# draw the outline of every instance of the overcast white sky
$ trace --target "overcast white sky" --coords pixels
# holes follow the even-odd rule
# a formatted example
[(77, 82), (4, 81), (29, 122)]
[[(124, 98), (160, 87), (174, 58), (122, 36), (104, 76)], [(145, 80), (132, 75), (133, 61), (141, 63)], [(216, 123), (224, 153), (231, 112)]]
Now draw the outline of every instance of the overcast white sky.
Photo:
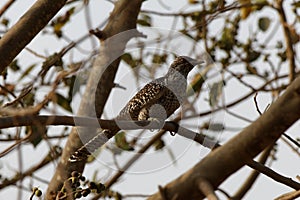
[[(172, 160), (167, 149), (158, 154), (151, 152), (146, 154), (133, 166), (129, 170), (113, 188), (123, 194), (151, 194), (157, 191), (159, 185), (163, 185), (174, 179), (189, 169), (202, 159), (209, 151), (193, 142), (178, 136), (173, 137), (166, 133), (164, 138), (168, 143), (168, 148), (172, 150), (176, 158), (176, 163), (172, 163)], [(123, 107), (125, 103), (136, 91), (135, 81), (132, 75), (132, 71), (127, 67), (123, 66), (117, 75), (116, 79), (127, 88), (126, 93), (122, 90), (115, 90), (110, 97), (110, 101), (107, 106), (106, 111), (112, 111), (106, 115), (112, 117)], [(298, 156), (290, 151), (288, 147), (279, 140), (278, 151), (276, 155), (279, 159), (272, 164), (272, 169), (284, 175), (294, 178), (299, 174), (300, 161)], [(253, 190), (248, 193), (245, 199), (272, 199), (292, 189), (275, 182), (269, 178), (261, 175), (253, 187)], [(62, 40), (57, 41), (53, 36), (45, 36), (41, 34), (29, 44), (30, 48), (45, 55), (49, 55), (54, 52), (58, 51), (68, 43)], [(92, 28), (94, 28), (107, 18), (113, 7), (111, 3), (103, 0), (92, 0), (90, 10), (92, 21)], [(87, 166), (84, 173), (86, 177), (91, 179), (94, 169), (98, 170), (99, 177), (103, 177), (103, 181), (107, 180), (107, 174), (113, 174), (112, 161), (108, 154), (101, 154), (100, 159), (106, 162), (99, 161)], [(79, 12), (66, 27), (66, 35), (72, 39), (76, 40), (89, 31), (84, 18), (84, 12)], [(170, 8), (167, 10), (157, 1), (151, 1), (149, 0), (143, 3), (143, 9), (165, 12), (176, 12), (180, 9), (184, 9), (187, 1), (173, 0), (167, 0), (162, 2)], [(250, 172), (249, 168), (244, 167), (222, 184), (220, 188), (225, 189), (228, 193), (233, 194), (243, 182)], [(35, 1), (31, 0), (19, 0), (11, 7), (3, 17), (11, 19), (10, 26), (14, 24), (18, 19)], [(24, 169), (28, 168), (35, 160), (43, 157), (48, 151), (45, 142), (34, 151), (31, 145), (27, 145), (24, 149)], [(17, 153), (13, 153), (7, 158), (0, 159), (1, 174), (14, 175), (13, 169), (17, 169)], [(243, 86), (240, 86), (238, 82), (231, 81), (225, 91), (225, 97), (227, 103), (246, 93)], [(256, 119), (258, 115), (254, 106), (253, 99), (249, 99), (245, 104), (239, 105), (232, 109), (250, 119)], [(211, 117), (225, 122), (228, 127), (243, 128), (247, 123), (221, 113)], [(168, 17), (153, 18), (154, 26), (160, 29), (161, 34), (169, 34), (173, 30), (166, 30), (171, 27), (172, 19)], [(177, 40), (178, 44), (173, 44), (174, 49), (162, 49), (163, 51), (174, 52), (178, 54), (185, 52), (188, 47), (189, 39), (182, 36)], [(252, 15), (242, 27), (243, 31), (241, 35), (241, 39), (246, 38), (256, 26), (256, 22), (259, 15)], [(35, 62), (41, 61), (24, 50), (19, 57), (25, 67)], [(55, 164), (52, 164), (48, 167), (40, 170), (35, 174), (49, 181), (55, 169)], [(0, 191), (0, 199), (16, 199), (17, 195), (16, 187), (9, 187), (11, 188)], [(262, 110), (270, 103), (270, 99), (268, 95), (260, 94), (258, 100)], [(148, 39), (156, 37), (155, 32), (159, 29), (147, 29), (139, 26), (140, 30), (148, 35)], [(80, 60), (81, 53), (76, 50), (64, 58), (67, 60)], [(293, 137), (298, 137), (299, 123), (286, 132)], [(236, 132), (228, 132), (226, 131), (218, 136), (222, 141), (236, 134)], [(92, 48), (90, 40), (81, 44), (80, 47), (88, 50)], [(33, 183), (36, 184), (45, 192), (47, 188), (45, 184), (37, 181)], [(121, 164), (133, 155), (129, 153), (120, 159)], [(72, 105), (75, 110), (81, 98), (77, 98)], [(261, 15), (274, 15), (274, 13), (265, 10)], [(149, 81), (149, 77), (142, 77), (142, 83)], [(282, 37), (282, 33), (279, 29), (276, 34), (278, 38)], [(28, 199), (30, 194), (24, 192), (24, 199)], [(194, 52), (196, 55), (203, 52), (200, 47), (198, 52)], [(208, 107), (203, 108), (199, 107), (200, 112), (208, 109)], [(204, 95), (198, 102), (205, 102)], [(2, 7), (6, 1), (0, 1), (0, 7)], [(276, 17), (274, 17), (272, 25), (276, 24)], [(220, 27), (216, 26), (216, 32), (220, 31)], [(150, 132), (149, 136), (155, 135), (155, 132)], [(154, 47), (148, 47), (150, 52)], [(220, 195), (221, 199), (226, 199), (224, 196)], [(138, 52), (134, 48), (132, 52)], [(166, 64), (164, 70), (169, 66)], [(200, 70), (195, 69), (194, 73)], [(5, 147), (0, 147), (1, 151)]]

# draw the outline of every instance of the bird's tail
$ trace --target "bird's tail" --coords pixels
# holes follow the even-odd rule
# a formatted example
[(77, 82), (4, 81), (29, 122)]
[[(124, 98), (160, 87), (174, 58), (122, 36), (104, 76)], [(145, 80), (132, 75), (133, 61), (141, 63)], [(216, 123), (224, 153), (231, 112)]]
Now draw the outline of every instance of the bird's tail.
[(99, 148), (103, 146), (109, 139), (111, 135), (112, 135), (110, 130), (105, 129), (98, 133), (95, 137), (90, 140), (80, 148), (71, 155), (69, 159), (70, 162), (76, 162), (86, 160), (88, 157), (90, 155)]

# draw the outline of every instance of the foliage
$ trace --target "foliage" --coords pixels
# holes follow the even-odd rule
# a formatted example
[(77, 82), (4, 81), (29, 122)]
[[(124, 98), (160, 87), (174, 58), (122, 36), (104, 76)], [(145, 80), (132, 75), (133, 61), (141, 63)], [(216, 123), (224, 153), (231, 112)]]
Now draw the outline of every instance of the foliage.
[[(193, 71), (188, 80), (187, 98), (182, 107), (170, 120), (182, 118), (187, 128), (225, 142), (254, 120), (262, 113), (278, 98), (298, 75), (300, 30), (299, 2), (290, 2), (257, 0), (229, 1), (172, 1), (171, 6), (159, 0), (159, 6), (150, 7), (153, 2), (145, 1), (136, 22), (138, 31), (148, 36), (148, 38), (136, 37), (130, 40), (128, 47), (120, 57), (121, 63), (115, 81), (115, 85), (128, 90), (122, 91), (113, 88), (114, 93), (106, 104), (104, 117), (112, 118), (116, 109), (123, 106), (136, 90), (155, 77), (165, 74), (168, 66), (179, 52), (188, 56), (205, 60), (205, 64)], [(114, 20), (113, 16), (109, 17), (109, 9), (105, 10), (95, 1), (68, 1), (64, 7), (24, 50), (1, 72), (0, 89), (0, 117), (43, 114), (54, 115), (76, 115), (82, 98), (86, 98), (83, 91), (88, 87), (88, 80), (95, 58), (103, 44), (103, 37), (99, 43), (90, 32), (90, 28), (102, 30), (108, 20)], [(14, 185), (14, 189), (31, 191), (32, 197), (41, 197), (48, 186), (36, 177), (36, 170), (22, 177), (23, 170), (14, 166), (13, 170), (9, 169), (11, 158), (16, 158), (15, 152), (23, 152), (19, 166), (31, 167), (34, 163), (25, 162), (32, 155), (39, 157), (43, 156), (41, 149), (46, 149), (54, 152), (54, 144), (64, 148), (70, 132), (69, 128), (41, 126), (38, 121), (30, 126), (1, 129), (0, 140), (4, 169), (1, 173), (0, 187), (9, 190), (9, 185)], [(166, 152), (171, 163), (182, 166), (176, 147), (172, 146), (170, 136), (166, 134), (152, 141), (154, 134), (146, 130), (124, 131), (119, 132), (98, 155), (104, 157), (109, 155), (110, 160), (104, 162), (104, 167), (121, 170), (122, 159), (129, 160), (129, 156), (151, 148), (158, 158), (165, 161)], [(103, 180), (99, 181), (100, 174), (96, 176), (94, 181), (89, 181), (79, 172), (75, 172), (63, 183), (63, 187), (55, 194), (58, 199), (65, 199), (69, 194), (65, 188), (71, 186), (73, 198), (81, 198), (91, 194), (113, 197), (118, 200), (124, 197), (122, 186), (113, 190), (105, 188)], [(285, 159), (279, 156), (281, 144), (291, 149), (288, 154), (296, 153), (299, 157), (299, 137), (292, 132), (290, 139), (282, 139), (270, 154), (272, 160), (278, 162)], [(13, 27), (16, 19), (9, 10), (15, 8), (11, 5), (0, 16), (0, 27), (2, 36)], [(57, 161), (50, 162), (35, 163), (40, 167), (34, 169), (46, 168)], [(226, 120), (214, 121), (214, 115), (222, 115), (222, 111), (226, 113)], [(93, 171), (98, 170), (96, 158), (87, 167)], [(114, 7), (113, 1), (102, 2), (103, 6)], [(139, 163), (139, 159), (128, 161), (130, 166), (134, 163)], [(20, 188), (14, 183), (17, 176)], [(167, 33), (159, 29), (173, 29)], [(261, 190), (257, 188), (252, 192), (257, 194)], [(28, 150), (24, 144), (29, 144), (32, 149)], [(53, 174), (48, 174), (46, 179), (50, 180)], [(229, 191), (233, 199), (235, 192)], [(296, 172), (291, 172), (288, 176), (293, 176)], [(20, 7), (18, 0), (15, 7)], [(104, 176), (114, 177), (108, 173)], [(258, 103), (256, 99), (255, 94), (258, 94)], [(208, 119), (208, 114), (213, 117)], [(32, 186), (42, 185), (37, 188)], [(225, 133), (220, 137), (221, 132)]]

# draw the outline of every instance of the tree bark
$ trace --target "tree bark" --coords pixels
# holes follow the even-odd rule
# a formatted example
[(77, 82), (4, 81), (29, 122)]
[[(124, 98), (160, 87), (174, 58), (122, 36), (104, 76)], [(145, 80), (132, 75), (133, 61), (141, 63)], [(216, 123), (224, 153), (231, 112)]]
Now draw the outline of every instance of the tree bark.
[[(101, 45), (99, 54), (96, 59), (91, 70), (85, 92), (81, 101), (77, 115), (80, 116), (88, 116), (92, 117), (101, 116), (106, 102), (111, 90), (114, 86), (114, 78), (118, 68), (120, 60), (119, 56), (123, 53), (126, 43), (133, 37), (137, 36), (137, 31), (135, 30), (137, 17), (143, 0), (133, 0), (129, 1), (125, 0), (119, 0), (115, 5), (114, 9), (111, 14), (107, 25), (103, 30), (98, 32), (98, 36), (101, 41)], [(85, 142), (91, 138), (96, 129), (92, 128), (73, 128), (63, 151), (62, 156), (55, 173), (49, 185), (46, 196), (47, 199), (54, 199), (55, 195), (60, 189), (66, 179), (70, 176), (71, 172), (75, 170), (79, 172), (82, 172), (84, 168), (85, 162), (79, 162), (73, 163), (68, 161), (70, 155), (82, 146), (82, 141)], [(123, 34), (122, 32), (129, 30)]]
[(8, 32), (0, 39), (0, 74), (4, 70), (23, 49), (48, 23), (57, 13), (65, 4), (67, 0), (38, 0), (19, 20), (14, 26), (10, 28)]
[(191, 199), (197, 199), (204, 198), (204, 195), (197, 189), (200, 181), (204, 179), (210, 183), (215, 189), (225, 180), (270, 145), (274, 143), (279, 138), (283, 132), (299, 119), (300, 115), (300, 78), (296, 78), (293, 82), (287, 89), (283, 95), (277, 99), (263, 115), (224, 145), (216, 149), (192, 168), (178, 178), (164, 186), (160, 191), (149, 197), (149, 200), (153, 200), (174, 199), (179, 200), (188, 198)]

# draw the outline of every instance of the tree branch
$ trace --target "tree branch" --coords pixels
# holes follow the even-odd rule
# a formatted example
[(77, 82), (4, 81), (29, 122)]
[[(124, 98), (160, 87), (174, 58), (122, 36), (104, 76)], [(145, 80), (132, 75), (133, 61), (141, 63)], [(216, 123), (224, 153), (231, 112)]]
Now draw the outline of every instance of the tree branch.
[(293, 44), (291, 32), (286, 17), (283, 7), (283, 0), (278, 0), (277, 3), (278, 7), (277, 8), (283, 28), (286, 44), (286, 55), (289, 62), (289, 78), (291, 83), (295, 78), (295, 73), (296, 68), (295, 61), (295, 53), (293, 48)]
[[(253, 95), (257, 92), (265, 89), (268, 85), (277, 80), (284, 79), (282, 78), (286, 78), (290, 75), (280, 75), (282, 76), (277, 76), (272, 79), (271, 79), (267, 81), (262, 85), (255, 90), (248, 93), (234, 101), (223, 106), (215, 109), (214, 110), (210, 110), (202, 112), (199, 115), (198, 113), (194, 115), (186, 116), (185, 119), (188, 119), (197, 117), (201, 116), (201, 117), (214, 113), (223, 109), (224, 109), (225, 106), (227, 109), (236, 105), (242, 102), (247, 99)], [(297, 72), (296, 75), (299, 75), (299, 72)]]
[(2, 182), (0, 184), (0, 189), (4, 188), (10, 185), (16, 184), (18, 181), (23, 179), (28, 176), (30, 176), (37, 171), (58, 158), (61, 154), (61, 149), (58, 147), (54, 147), (52, 151), (51, 149), (50, 152), (46, 155), (44, 159), (42, 160), (36, 165), (32, 167), (23, 173), (22, 174), (18, 173), (12, 178), (10, 179), (6, 179)]
[[(251, 172), (251, 173), (246, 180), (241, 186), (237, 192), (232, 196), (232, 199), (242, 199), (251, 188), (257, 179), (260, 174), (260, 172), (259, 170), (255, 170)], [(263, 165), (264, 165), (267, 160), (274, 145), (270, 145), (267, 149), (266, 148), (260, 157), (258, 162)]]
[(0, 40), (0, 74), (24, 48), (49, 22), (65, 4), (67, 0), (38, 0), (19, 20)]
[[(102, 36), (101, 38), (101, 45), (99, 53), (94, 62), (90, 73), (85, 91), (79, 107), (77, 115), (82, 116), (89, 116), (93, 117), (97, 116), (101, 116), (105, 103), (107, 100), (111, 90), (114, 86), (114, 79), (120, 60), (120, 55), (122, 55), (127, 42), (132, 38), (137, 36), (136, 25), (137, 16), (140, 10), (141, 5), (143, 1), (141, 0), (133, 0), (129, 1), (125, 0), (120, 0), (115, 3), (114, 11), (112, 11), (109, 19), (104, 29), (100, 31)], [(73, 163), (68, 162), (69, 156), (82, 146), (82, 141), (86, 142), (95, 135), (96, 129), (92, 127), (90, 128), (73, 128), (63, 151), (62, 156), (55, 173), (48, 187), (46, 198), (49, 199), (54, 199), (58, 190), (62, 187), (64, 181), (70, 176), (71, 172), (75, 170), (79, 172), (83, 171), (85, 165), (85, 161)], [(122, 32), (133, 29), (133, 31), (123, 34)]]
[(8, 9), (15, 1), (16, 0), (10, 0), (7, 2), (6, 3), (0, 10), (0, 18)]
[[(187, 195), (192, 199), (197, 199), (204, 198), (204, 195), (195, 189), (195, 181), (201, 178), (203, 178), (211, 183), (215, 189), (225, 180), (243, 166), (251, 161), (255, 156), (277, 140), (286, 129), (287, 129), (299, 119), (300, 115), (300, 78), (296, 78), (293, 82), (287, 89), (284, 94), (275, 101), (266, 112), (239, 134), (233, 138), (224, 145), (214, 150), (191, 169), (181, 176), (168, 184), (164, 187), (167, 192), (168, 199), (172, 199), (176, 194), (177, 200), (184, 199)], [(157, 200), (162, 199), (159, 192), (158, 192), (149, 198), (150, 200), (154, 199)], [(299, 184), (296, 189), (300, 189)]]
[[(19, 126), (29, 126), (33, 125), (38, 126), (57, 125), (80, 126), (93, 127), (112, 128), (122, 127), (123, 130), (150, 129), (162, 129), (159, 133), (148, 142), (143, 148), (139, 150), (138, 154), (129, 160), (115, 176), (106, 183), (106, 186), (109, 187), (132, 165), (151, 145), (165, 133), (165, 131), (175, 132), (179, 135), (188, 139), (190, 139), (202, 145), (203, 146), (211, 149), (216, 148), (222, 146), (217, 143), (206, 136), (187, 129), (175, 123), (181, 118), (177, 117), (174, 121), (167, 121), (162, 124), (156, 123), (152, 121), (126, 121), (104, 120), (95, 118), (85, 117), (61, 116), (46, 116), (29, 115), (27, 116), (22, 116), (4, 117), (0, 118), (0, 128), (7, 128)], [(293, 188), (300, 188), (300, 185), (286, 177), (282, 176), (279, 174), (259, 163), (253, 160), (251, 160), (246, 163), (250, 167), (281, 183), (285, 184)], [(0, 157), (5, 156), (5, 152), (0, 153)]]

